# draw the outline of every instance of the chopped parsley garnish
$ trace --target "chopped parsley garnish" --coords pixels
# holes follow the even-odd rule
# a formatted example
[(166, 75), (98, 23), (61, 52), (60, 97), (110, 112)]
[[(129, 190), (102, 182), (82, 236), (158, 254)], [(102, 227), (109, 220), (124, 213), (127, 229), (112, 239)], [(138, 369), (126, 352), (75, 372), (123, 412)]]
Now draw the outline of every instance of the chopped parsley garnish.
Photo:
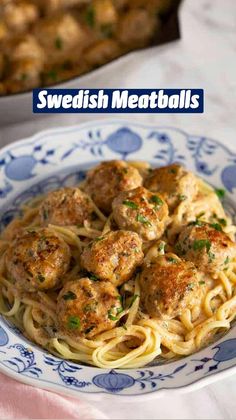
[(52, 81), (56, 82), (58, 78), (58, 74), (57, 74), (56, 70), (51, 70), (45, 75), (49, 78), (53, 80)]
[(205, 212), (202, 212), (200, 213), (195, 217), (198, 219), (205, 215)]
[(202, 281), (199, 281), (199, 285), (205, 285), (205, 281), (204, 280), (200, 280)]
[(165, 252), (165, 249), (166, 243), (162, 242), (158, 245), (158, 252), (163, 253)]
[(223, 189), (215, 189), (215, 192), (219, 199), (223, 199), (225, 196), (226, 191)]
[(201, 239), (199, 240), (195, 240), (193, 244), (193, 247), (194, 251), (203, 250), (205, 247), (208, 253), (209, 252), (211, 247), (211, 242), (209, 240)]
[(151, 226), (152, 226), (151, 222), (144, 216), (140, 214), (138, 214), (136, 218), (137, 221), (150, 227)]
[(88, 274), (90, 275), (88, 276), (90, 280), (95, 281), (99, 281), (99, 279), (96, 275), (92, 274)]
[(121, 304), (122, 307), (123, 303), (123, 300), (121, 295), (119, 295), (118, 297), (117, 295), (117, 300), (119, 300)]
[(123, 203), (124, 205), (133, 209), (138, 209), (138, 206), (135, 202), (127, 200), (124, 200)]
[(25, 73), (22, 73), (21, 76), (21, 81), (26, 81), (28, 77), (29, 76)]
[(222, 227), (221, 224), (217, 223), (211, 223), (210, 226), (216, 230), (218, 231), (222, 231)]
[(230, 259), (227, 255), (227, 257), (224, 262), (225, 265), (229, 264), (230, 260)]
[(215, 254), (209, 251), (208, 254), (209, 259), (209, 263), (211, 263), (215, 258)]
[(194, 288), (194, 283), (189, 283), (187, 287), (187, 291), (188, 290), (192, 291)]
[[(115, 321), (119, 319), (117, 316), (118, 315), (124, 311), (123, 307), (122, 306), (118, 308), (114, 306), (111, 306), (113, 307), (109, 310), (108, 311), (108, 318), (113, 321)], [(120, 298), (119, 296), (118, 298)]]
[(174, 174), (178, 173), (177, 172), (177, 170), (173, 168), (171, 168), (170, 170), (169, 168), (169, 173)]
[(108, 310), (108, 318), (113, 321), (117, 321), (118, 319), (118, 317), (113, 315), (113, 309), (109, 309), (111, 310)]
[(117, 308), (117, 315), (123, 312), (124, 310), (122, 306), (119, 308)]
[(179, 194), (178, 197), (180, 201), (185, 201), (187, 198), (187, 196), (182, 194), (183, 195)]
[(162, 206), (163, 204), (163, 200), (162, 202), (161, 198), (156, 195), (155, 195), (151, 197), (150, 202), (154, 203), (159, 206)]
[(80, 320), (80, 318), (75, 316), (70, 316), (68, 319), (68, 328), (71, 329), (79, 329), (81, 325)]
[(45, 281), (45, 276), (43, 276), (40, 272), (37, 277), (37, 278), (41, 283)]
[(77, 298), (75, 297), (77, 297), (75, 293), (71, 291), (69, 291), (64, 295), (62, 296), (65, 301), (69, 300), (73, 300)]
[(102, 240), (105, 238), (102, 236), (100, 236), (96, 238), (93, 240), (97, 242)]
[(127, 326), (124, 324), (121, 325), (123, 329), (124, 328), (127, 332)]
[(90, 6), (90, 8), (89, 6), (86, 12), (85, 18), (86, 20), (86, 22), (92, 29), (95, 25), (95, 12), (94, 8)]
[(177, 259), (172, 257), (168, 257), (167, 260), (167, 261), (172, 263), (176, 263), (179, 261)]
[(227, 225), (227, 221), (225, 219), (221, 218), (218, 219), (218, 220), (220, 224), (224, 227), (228, 226)]
[(63, 47), (63, 43), (61, 38), (59, 37), (58, 36), (55, 40), (55, 45), (56, 49), (61, 50)]
[(139, 296), (138, 294), (134, 294), (129, 305), (129, 308), (131, 308), (131, 307)]
[(206, 223), (198, 219), (195, 219), (197, 220), (188, 223), (188, 226), (202, 226)]

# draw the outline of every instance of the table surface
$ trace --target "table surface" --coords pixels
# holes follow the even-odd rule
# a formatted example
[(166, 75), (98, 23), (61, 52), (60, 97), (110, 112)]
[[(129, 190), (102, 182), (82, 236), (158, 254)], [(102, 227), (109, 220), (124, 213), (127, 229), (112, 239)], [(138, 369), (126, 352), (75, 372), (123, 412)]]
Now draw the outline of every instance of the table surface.
[[(184, 129), (188, 132), (197, 135), (203, 135), (223, 141), (227, 145), (234, 148), (236, 125), (235, 110), (236, 100), (235, 96), (236, 88), (236, 39), (235, 35), (236, 23), (236, 0), (185, 0), (180, 13), (182, 36), (182, 40), (154, 49), (151, 54), (147, 51), (138, 52), (127, 57), (115, 66), (105, 68), (103, 77), (98, 80), (92, 75), (89, 83), (91, 87), (150, 88), (205, 88), (205, 113), (201, 115), (176, 114), (168, 115), (133, 115), (132, 120), (163, 125), (167, 124)], [(111, 419), (159, 419), (163, 418), (174, 419), (233, 419), (236, 415), (236, 400), (235, 396), (236, 376), (227, 379), (197, 391), (183, 395), (160, 398), (155, 396), (149, 401), (122, 402), (122, 400), (107, 401), (104, 395), (96, 406)], [(9, 126), (0, 127), (0, 145), (2, 146), (12, 141), (29, 136), (41, 130), (60, 125), (65, 126), (91, 120), (89, 115), (69, 115), (48, 117)], [(97, 118), (115, 118), (111, 116), (102, 116)]]

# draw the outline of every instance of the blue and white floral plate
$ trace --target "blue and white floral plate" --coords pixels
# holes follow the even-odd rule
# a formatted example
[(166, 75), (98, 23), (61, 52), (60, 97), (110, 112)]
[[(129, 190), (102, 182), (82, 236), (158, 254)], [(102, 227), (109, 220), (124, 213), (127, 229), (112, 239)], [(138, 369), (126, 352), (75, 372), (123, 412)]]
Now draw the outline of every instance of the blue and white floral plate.
[[(147, 160), (156, 166), (169, 164), (174, 161), (182, 163), (210, 183), (220, 188), (225, 188), (228, 192), (225, 204), (228, 210), (234, 218), (235, 213), (234, 206), (236, 202), (236, 156), (221, 143), (205, 137), (196, 136), (175, 128), (144, 125), (119, 121), (104, 121), (68, 128), (62, 128), (43, 132), (33, 137), (11, 144), (0, 151), (0, 229), (4, 228), (17, 213), (20, 205), (25, 201), (37, 195), (65, 185), (72, 185), (84, 178), (86, 168), (102, 160), (113, 159)], [(168, 363), (155, 362), (145, 368), (128, 370), (107, 370), (75, 364), (50, 355), (24, 338), (21, 333), (4, 318), (0, 318), (0, 371), (18, 380), (35, 386), (79, 396), (89, 396), (98, 397), (102, 393), (126, 397), (156, 393), (160, 395), (169, 391), (191, 390), (236, 372), (236, 325), (215, 343), (193, 355)]]

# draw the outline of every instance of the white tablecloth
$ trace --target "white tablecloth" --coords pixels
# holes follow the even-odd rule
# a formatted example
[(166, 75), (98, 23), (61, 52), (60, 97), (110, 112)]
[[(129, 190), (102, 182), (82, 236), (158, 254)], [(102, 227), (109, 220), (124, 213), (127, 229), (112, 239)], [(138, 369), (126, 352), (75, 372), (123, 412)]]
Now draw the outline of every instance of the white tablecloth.
[[(174, 87), (181, 88), (205, 88), (205, 113), (198, 115), (179, 114), (173, 115), (135, 115), (131, 117), (142, 122), (150, 122), (162, 125), (166, 124), (185, 129), (188, 133), (203, 135), (220, 140), (235, 150), (236, 120), (235, 114), (236, 98), (235, 94), (236, 90), (236, 0), (185, 0), (181, 13), (182, 40), (150, 51), (145, 51), (133, 54), (126, 58), (114, 67), (106, 68), (102, 77), (97, 80), (94, 75), (89, 78), (89, 87), (106, 87), (169, 88)], [(149, 401), (144, 402), (138, 398), (134, 403), (116, 399), (109, 401), (104, 395), (99, 402), (93, 403), (110, 419), (159, 419), (163, 418), (172, 419), (232, 419), (236, 417), (236, 400), (235, 396), (236, 382), (236, 375), (198, 391), (184, 395), (161, 398), (155, 397)], [(0, 145), (2, 146), (12, 141), (29, 136), (40, 130), (61, 125), (69, 125), (91, 120), (93, 117), (86, 115), (60, 115), (26, 122), (10, 126), (0, 127)], [(112, 116), (99, 116), (98, 118), (115, 118)]]

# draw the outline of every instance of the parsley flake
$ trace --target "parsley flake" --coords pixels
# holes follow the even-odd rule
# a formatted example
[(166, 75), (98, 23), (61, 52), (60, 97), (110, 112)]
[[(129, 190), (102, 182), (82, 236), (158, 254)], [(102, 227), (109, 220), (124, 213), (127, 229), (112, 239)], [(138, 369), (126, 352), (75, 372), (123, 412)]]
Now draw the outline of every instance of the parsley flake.
[(159, 206), (162, 206), (163, 204), (163, 202), (160, 197), (156, 196), (158, 195), (153, 195), (150, 200), (150, 202), (154, 203)]
[(37, 278), (42, 284), (45, 280), (45, 276), (43, 276), (40, 272), (37, 277)]
[(61, 50), (63, 47), (63, 43), (61, 38), (59, 37), (58, 36), (55, 40), (55, 45), (56, 49)]
[(216, 230), (218, 231), (222, 231), (222, 227), (221, 224), (217, 223), (211, 223), (210, 226)]
[(86, 22), (92, 29), (95, 25), (95, 12), (94, 8), (90, 6), (90, 8), (89, 6), (86, 12), (85, 18), (86, 20)]
[(80, 318), (75, 316), (70, 316), (68, 319), (68, 328), (71, 329), (79, 329), (81, 325), (80, 320)]
[(193, 247), (194, 251), (203, 250), (205, 247), (208, 253), (209, 252), (211, 247), (211, 242), (209, 240), (201, 239), (199, 240), (194, 240)]
[(137, 221), (150, 227), (151, 226), (152, 226), (151, 222), (144, 216), (140, 214), (138, 214), (136, 218)]
[(138, 206), (135, 202), (127, 200), (124, 200), (123, 203), (124, 205), (130, 208), (134, 209), (138, 209)]
[(177, 259), (172, 257), (168, 257), (167, 260), (167, 261), (172, 263), (176, 263), (179, 261)]
[(77, 298), (75, 297), (77, 297), (75, 293), (71, 291), (69, 291), (64, 295), (62, 296), (65, 301), (69, 300), (73, 300)]
[(215, 189), (215, 192), (218, 197), (218, 198), (222, 200), (225, 196), (226, 191), (223, 189)]

